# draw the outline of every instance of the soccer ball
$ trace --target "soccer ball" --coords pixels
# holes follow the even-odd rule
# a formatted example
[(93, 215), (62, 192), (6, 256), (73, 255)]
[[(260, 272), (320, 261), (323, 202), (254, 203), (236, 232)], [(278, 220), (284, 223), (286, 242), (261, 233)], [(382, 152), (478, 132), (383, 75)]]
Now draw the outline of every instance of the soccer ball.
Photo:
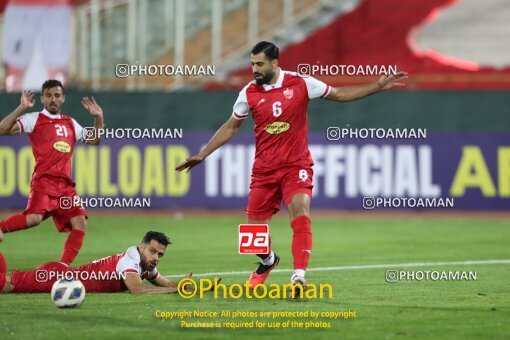
[(75, 308), (81, 305), (85, 298), (86, 292), (84, 287), (81, 281), (75, 280), (62, 279), (54, 282), (51, 292), (51, 297), (53, 302), (57, 307), (62, 308)]

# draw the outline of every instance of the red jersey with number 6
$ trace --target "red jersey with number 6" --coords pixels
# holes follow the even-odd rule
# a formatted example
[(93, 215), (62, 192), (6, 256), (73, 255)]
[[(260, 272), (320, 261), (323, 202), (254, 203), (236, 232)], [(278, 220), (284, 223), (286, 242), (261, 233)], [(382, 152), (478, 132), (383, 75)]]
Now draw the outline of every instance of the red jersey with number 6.
[(264, 172), (291, 165), (310, 166), (313, 162), (308, 147), (308, 129), (307, 106), (310, 99), (326, 97), (330, 91), (330, 86), (312, 77), (301, 77), (297, 73), (280, 70), (279, 78), (275, 84), (257, 85), (254, 80), (242, 89), (234, 106), (232, 116), (237, 119), (246, 119), (251, 111), (255, 126), (256, 151), (253, 172)]
[(71, 162), (75, 143), (82, 140), (82, 133), (83, 127), (72, 118), (61, 114), (51, 114), (46, 109), (41, 112), (27, 113), (17, 119), (20, 129), (20, 133), (26, 133), (28, 134), (36, 164), (33, 172), (31, 185), (34, 186), (38, 179), (45, 177), (64, 180), (73, 187), (75, 183), (71, 177)]

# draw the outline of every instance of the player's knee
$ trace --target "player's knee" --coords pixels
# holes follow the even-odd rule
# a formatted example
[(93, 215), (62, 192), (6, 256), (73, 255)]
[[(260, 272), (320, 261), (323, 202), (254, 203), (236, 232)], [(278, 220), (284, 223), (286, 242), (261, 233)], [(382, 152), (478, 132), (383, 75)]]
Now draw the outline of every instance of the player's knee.
[(87, 227), (87, 223), (86, 219), (83, 218), (83, 220), (80, 220), (72, 225), (72, 229), (75, 230), (85, 231), (86, 227)]
[(292, 212), (292, 216), (293, 214), (294, 218), (296, 218), (300, 216), (308, 216), (309, 214), (309, 209), (305, 206), (300, 206), (295, 208), (294, 208)]
[(33, 214), (29, 214), (31, 215), (27, 215), (26, 220), (27, 226), (30, 227), (36, 226), (40, 224), (42, 221), (42, 217), (41, 215)]
[(301, 216), (309, 216), (309, 210), (308, 206), (304, 205), (292, 205), (289, 210), (291, 219), (293, 220)]
[(294, 195), (289, 205), (288, 206), (291, 218), (294, 219), (302, 215), (309, 216), (310, 198), (308, 195), (302, 194), (296, 194), (298, 195)]

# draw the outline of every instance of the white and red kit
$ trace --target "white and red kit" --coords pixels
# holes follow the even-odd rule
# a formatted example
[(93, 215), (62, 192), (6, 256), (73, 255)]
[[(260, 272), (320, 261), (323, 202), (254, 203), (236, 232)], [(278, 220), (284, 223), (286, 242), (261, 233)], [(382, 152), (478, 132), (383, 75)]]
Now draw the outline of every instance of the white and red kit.
[(17, 120), (21, 133), (27, 133), (31, 144), (34, 157), (36, 162), (31, 182), (31, 190), (27, 206), (24, 214), (40, 214), (45, 219), (52, 215), (56, 226), (59, 231), (69, 231), (71, 227), (69, 220), (74, 217), (80, 215), (86, 216), (85, 210), (81, 207), (60, 207), (60, 197), (73, 197), (77, 195), (74, 189), (75, 183), (71, 177), (71, 169), (72, 159), (75, 143), (82, 140), (83, 127), (74, 119), (61, 114), (52, 114), (45, 110), (41, 112), (37, 112), (24, 114)]
[(308, 120), (307, 107), (310, 100), (316, 98), (325, 98), (329, 93), (332, 87), (312, 77), (301, 77), (297, 73), (280, 70), (278, 79), (275, 84), (257, 85), (255, 81), (251, 82), (241, 90), (233, 108), (232, 116), (240, 120), (245, 119), (251, 114), (255, 124), (254, 128), (256, 144), (255, 160), (253, 165), (248, 205), (246, 210), (249, 218), (256, 220), (265, 220), (278, 211), (282, 198), (287, 205), (294, 194), (302, 192), (311, 195), (313, 173), (312, 168), (313, 162), (308, 147)]
[[(65, 277), (72, 277), (81, 280), (87, 292), (100, 292), (109, 293), (126, 291), (127, 288), (124, 283), (124, 279), (127, 273), (134, 273), (139, 275), (142, 280), (146, 279), (150, 281), (156, 280), (160, 274), (156, 267), (151, 271), (142, 270), (140, 256), (137, 246), (132, 246), (123, 253), (109, 256), (75, 268), (71, 268), (60, 262), (49, 262), (31, 271), (14, 271), (11, 275), (11, 282), (14, 286), (13, 293), (37, 293), (50, 292), (53, 285), (58, 279)], [(72, 274), (64, 274), (68, 272), (75, 272)]]

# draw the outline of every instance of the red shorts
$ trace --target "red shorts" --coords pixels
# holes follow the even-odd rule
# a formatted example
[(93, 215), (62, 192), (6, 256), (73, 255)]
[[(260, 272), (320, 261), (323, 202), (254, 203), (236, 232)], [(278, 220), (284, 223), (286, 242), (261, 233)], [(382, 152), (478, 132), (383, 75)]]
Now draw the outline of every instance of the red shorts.
[(52, 216), (56, 227), (59, 232), (69, 232), (72, 228), (70, 222), (71, 218), (81, 215), (87, 218), (84, 208), (79, 206), (71, 206), (67, 204), (72, 201), (73, 197), (78, 196), (73, 186), (66, 182), (61, 180), (54, 180), (43, 178), (32, 185), (27, 206), (23, 214), (25, 215), (32, 214), (42, 215), (44, 220)]
[(289, 204), (295, 194), (304, 193), (311, 197), (313, 185), (312, 183), (313, 173), (311, 166), (289, 166), (291, 167), (281, 168), (270, 172), (260, 173), (253, 172), (251, 178), (250, 191), (246, 211), (248, 219), (261, 221), (266, 220), (279, 211), (282, 198), (285, 205)]
[(11, 282), (14, 286), (13, 293), (46, 293), (51, 292), (52, 287), (57, 278), (57, 273), (66, 273), (69, 269), (68, 265), (58, 262), (50, 262), (42, 265), (31, 271), (20, 271), (14, 270), (11, 275)]

